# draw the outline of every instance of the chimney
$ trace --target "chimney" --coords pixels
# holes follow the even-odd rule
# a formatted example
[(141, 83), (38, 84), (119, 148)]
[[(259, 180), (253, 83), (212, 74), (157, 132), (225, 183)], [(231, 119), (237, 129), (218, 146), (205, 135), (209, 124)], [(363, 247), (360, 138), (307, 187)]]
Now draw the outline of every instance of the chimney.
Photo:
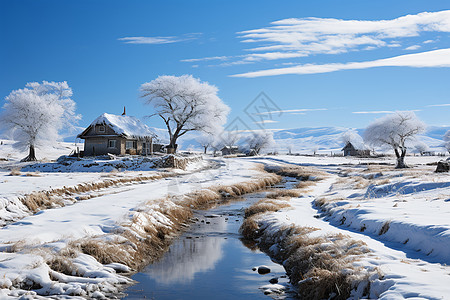
[(124, 109), (122, 115), (126, 115), (126, 110), (124, 105)]

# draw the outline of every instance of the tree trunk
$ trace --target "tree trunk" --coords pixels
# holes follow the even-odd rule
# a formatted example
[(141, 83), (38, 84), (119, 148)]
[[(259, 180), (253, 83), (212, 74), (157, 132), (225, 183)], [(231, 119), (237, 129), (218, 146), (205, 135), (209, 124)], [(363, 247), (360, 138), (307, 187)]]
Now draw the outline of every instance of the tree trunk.
[(178, 129), (172, 136), (170, 140), (169, 145), (167, 147), (168, 153), (172, 154), (176, 153), (177, 148), (177, 144), (176, 143), (179, 136), (178, 135)]
[(404, 162), (404, 158), (406, 154), (406, 149), (401, 149), (401, 153), (399, 153), (398, 149), (395, 149), (395, 153), (397, 158), (397, 162), (396, 169), (409, 168)]
[(204, 146), (204, 154), (207, 154), (207, 150), (208, 146)]
[(35, 154), (35, 149), (34, 145), (30, 145), (29, 149), (29, 153), (28, 156), (21, 160), (23, 162), (33, 161), (37, 161)]

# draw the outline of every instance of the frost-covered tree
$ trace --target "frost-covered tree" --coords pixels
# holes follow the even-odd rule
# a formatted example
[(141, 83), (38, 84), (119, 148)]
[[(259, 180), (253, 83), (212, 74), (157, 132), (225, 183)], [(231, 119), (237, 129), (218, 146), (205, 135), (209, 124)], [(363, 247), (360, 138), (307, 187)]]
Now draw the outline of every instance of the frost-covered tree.
[(443, 138), (445, 143), (445, 147), (450, 154), (450, 130), (448, 130), (445, 134)]
[(164, 122), (168, 130), (170, 140), (168, 148), (176, 150), (177, 139), (190, 131), (201, 131), (209, 133), (218, 132), (225, 123), (230, 109), (217, 95), (218, 89), (206, 82), (203, 82), (189, 75), (184, 75), (179, 77), (173, 76), (161, 76), (150, 82), (142, 84), (140, 90), (145, 103), (153, 106), (155, 113), (151, 116), (159, 115)]
[(213, 134), (205, 133), (203, 134), (197, 138), (196, 139), (197, 143), (204, 149), (204, 154), (206, 154), (208, 149), (208, 148), (212, 146), (216, 140), (216, 138)]
[(414, 150), (421, 155), (425, 154), (423, 153), (430, 150), (429, 149), (428, 145), (421, 141), (417, 141), (414, 146)]
[(14, 146), (18, 148), (29, 148), (29, 155), (22, 161), (36, 161), (35, 149), (46, 144), (51, 144), (55, 142), (60, 138), (59, 131), (63, 128), (73, 127), (73, 124), (81, 117), (75, 114), (75, 102), (71, 99), (72, 91), (66, 82), (51, 82), (43, 81), (42, 83), (34, 82), (28, 83), (24, 89), (13, 90), (5, 99), (5, 103), (0, 118), (1, 123), (5, 126), (6, 130), (16, 142)]
[(273, 137), (273, 132), (269, 131), (257, 131), (252, 134), (247, 140), (247, 144), (250, 151), (252, 151), (252, 150), (257, 154), (259, 154), (262, 149), (267, 148), (275, 144)]
[(313, 155), (316, 156), (316, 155), (319, 150), (319, 146), (318, 145), (314, 145), (313, 150), (312, 148), (313, 152)]
[(361, 150), (367, 148), (364, 144), (363, 138), (353, 129), (349, 129), (349, 130), (343, 133), (341, 137), (342, 142), (346, 145), (347, 143), (351, 143), (356, 149), (360, 149)]
[(404, 158), (407, 150), (406, 142), (414, 140), (416, 134), (424, 132), (426, 125), (416, 116), (414, 112), (408, 111), (399, 111), (378, 119), (376, 120), (367, 127), (364, 133), (364, 139), (367, 144), (375, 146), (389, 146), (394, 150), (397, 160), (396, 168), (407, 168), (407, 166), (404, 162)]

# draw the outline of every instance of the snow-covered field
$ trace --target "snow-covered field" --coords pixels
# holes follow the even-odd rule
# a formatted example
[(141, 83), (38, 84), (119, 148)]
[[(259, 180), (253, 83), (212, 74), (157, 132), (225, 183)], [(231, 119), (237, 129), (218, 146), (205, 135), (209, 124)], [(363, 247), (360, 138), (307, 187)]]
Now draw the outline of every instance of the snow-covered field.
[[(62, 155), (68, 155), (79, 147), (81, 150), (83, 147), (82, 143), (66, 142), (59, 142), (56, 144), (51, 146), (39, 148), (36, 151), (36, 156), (38, 160), (44, 161), (55, 160)], [(19, 150), (13, 147), (14, 141), (2, 138), (0, 137), (0, 161), (6, 160), (15, 161), (25, 158), (28, 154), (27, 149)]]
[[(370, 298), (395, 299), (446, 299), (450, 294), (450, 254), (449, 250), (450, 242), (450, 177), (448, 173), (434, 173), (435, 167), (426, 164), (440, 160), (435, 157), (408, 157), (407, 161), (413, 168), (404, 170), (395, 170), (392, 165), (376, 165), (377, 159), (363, 162), (358, 159), (290, 156), (276, 156), (253, 160), (272, 166), (284, 166), (288, 164), (311, 166), (328, 173), (327, 177), (313, 186), (307, 194), (291, 199), (291, 209), (266, 214), (261, 221), (266, 229), (274, 234), (289, 225), (319, 229), (310, 233), (310, 237), (323, 237), (332, 234), (344, 234), (352, 239), (364, 242), (370, 251), (354, 263), (369, 270), (378, 270), (379, 275), (371, 278), (370, 291)], [(357, 298), (361, 295), (354, 290), (353, 296)], [(277, 246), (270, 248), (275, 251)], [(369, 162), (373, 164), (364, 165)]]
[[(316, 156), (267, 156), (248, 158), (206, 158), (190, 165), (188, 169), (164, 171), (147, 162), (130, 160), (109, 162), (108, 169), (103, 165), (109, 161), (80, 161), (60, 166), (56, 162), (22, 163), (17, 161), (27, 153), (16, 153), (9, 141), (3, 141), (0, 156), (9, 160), (0, 162), (0, 216), (3, 226), (0, 230), (0, 298), (16, 298), (27, 294), (32, 298), (61, 294), (65, 298), (90, 297), (112, 297), (120, 292), (120, 286), (131, 283), (130, 278), (121, 274), (131, 269), (121, 262), (102, 264), (91, 255), (74, 251), (73, 242), (84, 240), (96, 240), (111, 244), (133, 244), (120, 233), (131, 231), (144, 234), (147, 225), (167, 227), (174, 226), (173, 221), (161, 212), (177, 206), (177, 197), (208, 188), (252, 181), (267, 175), (256, 165), (277, 166), (306, 166), (325, 173), (325, 178), (307, 189), (300, 197), (291, 199), (289, 208), (266, 214), (262, 221), (274, 234), (289, 225), (316, 228), (309, 235), (313, 237), (328, 237), (332, 234), (341, 234), (364, 243), (368, 250), (354, 264), (378, 274), (371, 277), (370, 294), (371, 298), (396, 299), (410, 298), (441, 299), (450, 296), (450, 251), (450, 178), (448, 173), (434, 173), (435, 165), (442, 157), (424, 156), (407, 156), (406, 161), (412, 168), (403, 170), (394, 169), (395, 159), (389, 156), (375, 159)], [(22, 203), (23, 197), (34, 193), (48, 194), (61, 200), (58, 205), (39, 208), (36, 214)], [(65, 251), (70, 253), (70, 264), (77, 272), (61, 272), (61, 263), (55, 271), (54, 262)], [(72, 144), (61, 144), (52, 151), (45, 152), (46, 158), (54, 160), (61, 154), (69, 154)], [(54, 192), (81, 186), (85, 188), (67, 194)], [(362, 290), (352, 292), (355, 298), (361, 295)], [(116, 181), (116, 183), (102, 187), (103, 183)]]
[[(139, 245), (130, 241), (126, 242), (123, 233), (131, 232), (139, 240), (141, 236), (145, 236), (149, 227), (162, 228), (169, 228), (176, 225), (164, 212), (177, 207), (176, 199), (183, 199), (183, 195), (210, 187), (218, 187), (256, 180), (265, 175), (251, 162), (214, 159), (197, 161), (184, 170), (172, 170), (168, 171), (147, 169), (143, 163), (144, 170), (117, 172), (103, 172), (94, 168), (92, 172), (56, 172), (60, 168), (49, 168), (48, 163), (39, 168), (13, 161), (3, 162), (4, 169), (0, 173), (0, 186), (2, 205), (0, 217), (4, 225), (0, 231), (0, 288), (0, 298), (14, 298), (25, 295), (38, 298), (47, 295), (66, 295), (63, 297), (113, 297), (120, 292), (118, 286), (131, 283), (130, 279), (121, 275), (120, 272), (129, 272), (130, 268), (119, 261), (114, 264), (102, 264), (92, 256), (79, 252), (81, 246), (73, 247), (74, 242), (95, 240), (106, 245), (130, 245), (132, 249)], [(88, 187), (71, 195), (55, 195), (63, 198), (65, 204), (52, 207), (44, 207), (34, 214), (21, 202), (20, 197), (38, 192), (43, 195), (77, 186)], [(119, 183), (106, 188), (90, 189), (94, 184), (125, 178), (125, 184)], [(24, 168), (18, 173), (8, 171), (18, 166)], [(61, 261), (63, 251), (72, 253)], [(63, 273), (68, 264), (73, 271)], [(59, 258), (55, 271), (54, 261)], [(44, 171), (34, 172), (36, 168)]]

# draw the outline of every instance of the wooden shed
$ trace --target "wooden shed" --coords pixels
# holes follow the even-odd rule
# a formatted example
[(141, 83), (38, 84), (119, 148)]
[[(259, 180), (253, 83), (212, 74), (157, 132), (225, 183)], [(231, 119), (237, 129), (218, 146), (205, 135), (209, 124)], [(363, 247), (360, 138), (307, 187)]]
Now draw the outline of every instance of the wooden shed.
[(344, 151), (344, 156), (370, 156), (370, 150), (366, 149), (356, 149), (352, 143), (351, 142), (347, 142), (346, 146), (341, 150)]
[(122, 155), (126, 154), (139, 155), (147, 155), (153, 153), (153, 144), (157, 138), (156, 134), (152, 132), (148, 126), (135, 117), (124, 115), (116, 115), (104, 113), (93, 121), (82, 133), (76, 137), (84, 139), (84, 156), (92, 156), (110, 154)]
[(239, 153), (239, 149), (238, 146), (225, 146), (220, 150), (222, 153), (222, 155), (230, 155), (237, 154)]

